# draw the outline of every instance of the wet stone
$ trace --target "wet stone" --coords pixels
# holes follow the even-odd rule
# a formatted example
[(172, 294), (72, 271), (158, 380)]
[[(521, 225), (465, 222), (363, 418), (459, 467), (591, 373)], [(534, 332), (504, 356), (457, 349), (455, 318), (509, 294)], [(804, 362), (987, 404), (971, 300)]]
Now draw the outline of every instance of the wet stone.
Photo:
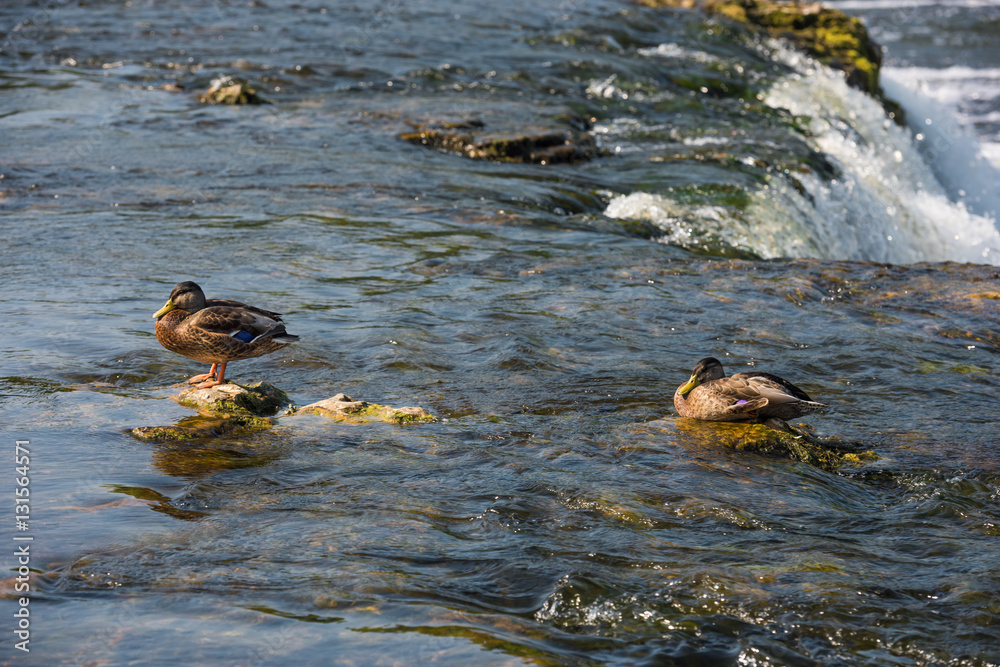
[(417, 126), (415, 131), (403, 133), (399, 138), (414, 144), (475, 159), (509, 162), (519, 162), (545, 165), (593, 160), (599, 153), (595, 140), (589, 134), (570, 130), (543, 128), (529, 128), (505, 131), (483, 131), (480, 123), (432, 123)]
[(881, 459), (875, 452), (867, 449), (861, 444), (830, 437), (819, 438), (812, 434), (801, 424), (791, 425), (779, 420), (771, 420), (766, 424), (756, 424), (721, 422), (710, 422), (680, 417), (675, 420), (659, 420), (636, 426), (636, 429), (654, 431), (683, 447), (710, 448), (723, 447), (737, 451), (803, 462), (825, 470), (832, 470), (842, 467), (860, 466)]
[(274, 421), (269, 417), (290, 403), (288, 397), (281, 389), (266, 383), (259, 383), (245, 386), (231, 383), (208, 388), (188, 387), (172, 398), (182, 405), (197, 410), (199, 414), (183, 418), (175, 425), (133, 428), (129, 433), (137, 439), (155, 442), (201, 442), (215, 438), (245, 435), (273, 427)]
[(362, 423), (374, 421), (378, 421), (394, 424), (424, 423), (434, 421), (438, 419), (420, 407), (407, 407), (395, 408), (384, 405), (355, 400), (345, 394), (341, 393), (329, 398), (300, 408), (294, 412), (293, 416), (308, 414), (320, 415), (339, 421), (351, 423)]
[(219, 413), (226, 413), (238, 417), (264, 417), (273, 415), (291, 402), (284, 391), (268, 383), (260, 383), (248, 385), (239, 385), (232, 382), (203, 389), (195, 387), (186, 388), (174, 397), (177, 402), (188, 407)]
[(882, 100), (886, 109), (898, 123), (902, 120), (902, 109), (894, 102), (883, 97), (879, 81), (879, 72), (882, 60), (881, 47), (873, 40), (860, 20), (846, 15), (842, 11), (824, 6), (820, 3), (777, 0), (640, 0), (641, 4), (654, 7), (669, 7), (685, 9), (699, 8), (709, 14), (725, 17), (733, 21), (787, 40), (826, 65), (844, 72), (850, 84)]
[(270, 101), (260, 96), (256, 86), (244, 80), (236, 78), (222, 77), (212, 81), (208, 90), (199, 96), (199, 101), (205, 104), (248, 105), (270, 104)]
[(175, 425), (136, 427), (128, 433), (139, 440), (151, 442), (176, 442), (199, 443), (222, 437), (235, 437), (242, 436), (271, 427), (274, 420), (264, 417), (257, 417), (250, 420), (226, 414), (200, 414), (183, 418)]

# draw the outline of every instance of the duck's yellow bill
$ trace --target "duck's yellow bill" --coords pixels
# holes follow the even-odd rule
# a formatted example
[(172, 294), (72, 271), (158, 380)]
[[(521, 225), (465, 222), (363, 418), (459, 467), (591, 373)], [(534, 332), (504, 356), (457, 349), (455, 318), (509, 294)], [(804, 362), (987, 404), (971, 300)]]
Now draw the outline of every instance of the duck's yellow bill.
[(683, 396), (685, 396), (697, 386), (698, 386), (698, 383), (696, 375), (692, 375), (688, 381), (679, 388), (679, 393)]
[(158, 319), (163, 316), (167, 313), (176, 308), (176, 307), (169, 298), (165, 305), (153, 315), (153, 319)]

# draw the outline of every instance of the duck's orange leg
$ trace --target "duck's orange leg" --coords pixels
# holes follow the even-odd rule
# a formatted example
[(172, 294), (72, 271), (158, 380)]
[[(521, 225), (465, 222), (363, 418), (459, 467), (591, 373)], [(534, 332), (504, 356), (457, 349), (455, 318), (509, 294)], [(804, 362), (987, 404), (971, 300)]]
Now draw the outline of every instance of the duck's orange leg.
[[(218, 375), (217, 379), (210, 379), (207, 381), (197, 385), (200, 388), (208, 388), (226, 383), (224, 377), (227, 362), (220, 362), (218, 365)], [(213, 363), (213, 370), (215, 370), (216, 365)]]
[(192, 384), (196, 384), (215, 377), (218, 364), (212, 364), (211, 368), (209, 373), (195, 376), (189, 379), (188, 383)]

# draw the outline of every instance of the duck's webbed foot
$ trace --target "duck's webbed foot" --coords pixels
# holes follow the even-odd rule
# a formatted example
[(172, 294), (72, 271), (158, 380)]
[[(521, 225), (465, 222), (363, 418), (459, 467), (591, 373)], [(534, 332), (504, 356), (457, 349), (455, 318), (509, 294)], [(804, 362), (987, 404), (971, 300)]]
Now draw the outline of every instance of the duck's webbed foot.
[[(218, 364), (212, 364), (210, 371), (208, 373), (194, 376), (188, 380), (188, 384), (197, 384), (216, 377), (216, 373)], [(200, 388), (204, 388), (200, 384)]]
[[(222, 362), (221, 364), (213, 364), (211, 373), (207, 376), (201, 378), (208, 380), (199, 384), (196, 386), (202, 389), (217, 386), (226, 383), (224, 376), (226, 367), (226, 362)], [(217, 380), (215, 371), (218, 365)]]

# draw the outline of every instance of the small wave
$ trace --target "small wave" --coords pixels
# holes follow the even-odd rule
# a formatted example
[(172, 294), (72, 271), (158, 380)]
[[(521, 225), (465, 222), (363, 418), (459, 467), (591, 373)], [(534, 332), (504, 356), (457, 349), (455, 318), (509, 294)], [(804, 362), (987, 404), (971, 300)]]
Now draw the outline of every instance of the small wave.
[[(810, 194), (818, 201), (838, 201), (843, 234), (858, 226), (872, 242), (884, 237), (889, 247), (879, 241), (874, 247), (860, 247), (862, 258), (890, 261), (947, 260), (1000, 264), (1000, 237), (996, 225), (996, 209), (988, 200), (989, 193), (972, 192), (982, 175), (978, 170), (989, 170), (985, 180), (996, 185), (996, 177), (986, 161), (972, 162), (967, 147), (976, 145), (974, 137), (963, 138), (954, 123), (948, 137), (954, 159), (939, 151), (934, 170), (917, 147), (928, 136), (912, 135), (890, 121), (874, 99), (848, 86), (841, 75), (800, 54), (779, 47), (778, 55), (799, 72), (774, 85), (764, 97), (769, 106), (786, 109), (795, 115), (809, 118), (809, 143), (835, 161), (843, 177), (814, 187)], [(890, 84), (887, 94), (901, 102), (912, 117), (924, 117), (916, 103), (923, 101), (916, 95), (901, 95), (890, 74), (884, 81)], [(946, 171), (953, 176), (944, 184), (937, 174)]]
[(706, 63), (717, 62), (718, 58), (703, 51), (684, 48), (674, 43), (662, 43), (655, 47), (637, 49), (640, 55), (668, 58), (692, 60), (698, 62)]

